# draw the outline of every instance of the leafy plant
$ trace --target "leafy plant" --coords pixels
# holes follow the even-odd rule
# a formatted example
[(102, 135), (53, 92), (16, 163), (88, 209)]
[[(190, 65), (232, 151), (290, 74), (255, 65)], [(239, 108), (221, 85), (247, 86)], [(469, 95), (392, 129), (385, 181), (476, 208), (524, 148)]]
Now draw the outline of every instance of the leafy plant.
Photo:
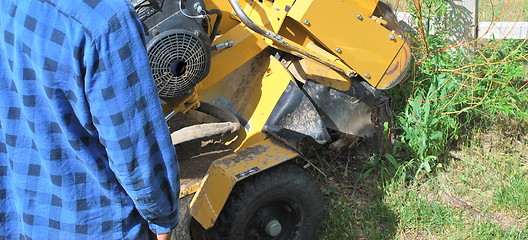
[(400, 140), (405, 150), (392, 154), (404, 160), (417, 160), (418, 168), (430, 172), (454, 140), (458, 139), (461, 129), (470, 128), (474, 119), (485, 119), (493, 121), (494, 116), (503, 115), (528, 123), (528, 90), (524, 79), (527, 73), (524, 69), (528, 55), (527, 40), (498, 40), (490, 41), (478, 40), (463, 40), (454, 42), (449, 31), (443, 31), (434, 25), (441, 25), (442, 17), (452, 6), (451, 1), (441, 0), (409, 0), (408, 10), (416, 21), (416, 33), (407, 35), (408, 41), (413, 44), (415, 62), (410, 80), (392, 92), (396, 103), (402, 103), (395, 109), (397, 124), (401, 129)]

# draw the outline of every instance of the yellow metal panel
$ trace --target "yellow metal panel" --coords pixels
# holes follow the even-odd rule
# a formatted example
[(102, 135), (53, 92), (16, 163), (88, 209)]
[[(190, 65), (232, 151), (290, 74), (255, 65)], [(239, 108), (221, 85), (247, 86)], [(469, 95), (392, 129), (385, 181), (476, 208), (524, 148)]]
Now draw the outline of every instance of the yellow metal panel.
[(293, 78), (280, 62), (272, 56), (263, 51), (261, 54), (255, 57), (223, 79), (200, 94), (200, 99), (204, 102), (229, 104), (231, 108), (248, 120), (248, 125), (249, 129), (242, 129), (234, 141), (229, 143), (229, 147), (235, 149), (242, 149), (257, 143), (265, 139), (267, 135), (261, 132), (263, 127), (270, 115), (279, 99), (289, 83)]
[(305, 78), (313, 80), (330, 87), (334, 88), (338, 90), (345, 91), (349, 90), (351, 85), (349, 78), (343, 75), (338, 73), (332, 69), (327, 67), (323, 65), (306, 59), (299, 60), (300, 70), (297, 65), (295, 70), (302, 71), (298, 74), (305, 74)]
[(297, 21), (303, 23), (307, 20), (307, 24), (302, 24), (318, 41), (318, 42), (338, 56), (345, 63), (366, 79), (372, 86), (377, 86), (389, 66), (404, 44), (403, 40), (367, 16), (358, 17), (361, 13), (348, 2), (340, 0), (327, 0), (323, 1), (298, 1), (293, 7), (288, 15)]
[(398, 83), (405, 77), (408, 70), (410, 64), (411, 54), (411, 50), (409, 45), (405, 44), (400, 50), (398, 54), (389, 67), (385, 73), (383, 77), (376, 87), (380, 89), (388, 89), (395, 86)]
[[(279, 36), (280, 35), (297, 43), (304, 46), (309, 43), (314, 41), (315, 40), (309, 38), (312, 36), (309, 36), (305, 28), (300, 25), (300, 23), (293, 19), (289, 17), (287, 17), (283, 23), (282, 27), (279, 32)], [(334, 56), (334, 58), (338, 58), (336, 57)]]
[(212, 52), (210, 72), (207, 77), (198, 84), (195, 89), (199, 95), (222, 79), (248, 61), (269, 45), (263, 40), (261, 36), (256, 35), (249, 31), (243, 24), (239, 24), (217, 39), (216, 43), (225, 42), (229, 40), (234, 42), (233, 46), (229, 48)]
[[(307, 0), (303, 1), (297, 1), (289, 12), (288, 15), (290, 17), (296, 20), (301, 23), (306, 19), (303, 20), (303, 18), (304, 14), (308, 11), (313, 2), (318, 0)], [(330, 17), (328, 16), (320, 16), (323, 17)]]
[[(263, 32), (271, 30), (277, 32), (279, 31), (286, 18), (287, 11), (276, 8), (269, 2), (260, 2), (250, 1), (249, 4), (245, 4), (245, 10), (241, 10), (237, 12), (252, 20), (247, 20), (246, 23), (250, 24), (249, 28), (259, 33), (259, 35), (262, 34), (261, 38), (268, 44), (297, 56), (302, 57), (307, 57), (311, 59), (322, 63), (337, 71), (350, 75), (354, 73), (354, 71), (340, 61), (334, 61), (335, 56), (328, 58), (316, 51), (306, 48), (298, 43), (274, 34), (270, 32), (264, 33)], [(214, 43), (221, 42), (217, 40)]]
[(198, 96), (194, 90), (191, 94), (178, 96), (169, 100), (167, 100), (167, 104), (162, 105), (162, 108), (165, 115), (169, 114), (172, 111), (178, 113), (180, 112), (185, 113), (192, 109), (194, 109), (199, 103)]
[[(258, 1), (249, 1), (239, 0), (240, 4), (250, 18), (256, 23), (261, 26), (278, 31), (287, 13), (286, 10), (286, 6), (291, 6), (295, 0), (288, 0), (276, 1), (272, 4), (267, 1), (261, 3)], [(231, 6), (227, 0), (218, 1), (216, 0), (204, 0), (207, 9), (218, 9), (222, 11), (223, 17), (219, 27), (220, 34), (226, 33), (240, 22), (233, 13), (234, 12)], [(217, 17), (213, 15), (213, 23)]]
[[(220, 10), (221, 11), (223, 16), (219, 26), (219, 30), (220, 34), (223, 34), (227, 32), (232, 28), (239, 24), (239, 21), (236, 19), (231, 17), (232, 15), (233, 10), (231, 6), (227, 0), (220, 0), (222, 1), (214, 0), (204, 0), (205, 5), (207, 10), (216, 9)], [(216, 17), (214, 14), (213, 17), (213, 23), (216, 19)]]
[[(299, 19), (302, 17), (303, 13), (307, 11), (310, 6), (314, 3), (319, 4), (325, 4), (330, 7), (338, 9), (341, 5), (332, 5), (336, 2), (342, 4), (346, 4), (356, 9), (355, 13), (359, 13), (367, 17), (371, 16), (375, 9), (379, 1), (377, 0), (340, 0), (336, 1), (320, 0), (305, 0), (301, 1), (296, 1), (294, 5), (296, 9), (290, 12), (289, 16), (295, 19)], [(320, 14), (321, 17), (333, 18), (335, 15), (326, 15)], [(356, 16), (355, 14), (350, 16)]]
[(206, 176), (202, 182), (202, 186), (191, 201), (190, 208), (191, 215), (206, 229), (213, 226), (236, 182), (237, 182), (247, 177), (291, 159), (297, 157), (297, 153), (276, 140), (272, 139), (267, 139), (259, 144), (252, 146), (238, 152), (215, 161), (210, 167)]
[[(284, 9), (274, 7), (267, 2), (260, 3), (259, 1), (250, 1), (250, 4), (246, 4), (246, 6), (242, 5), (244, 11), (253, 22), (259, 26), (263, 28), (271, 30), (275, 32), (278, 32), (284, 20), (287, 13)], [(245, 2), (239, 0), (239, 4), (245, 4)]]
[(242, 113), (244, 115), (249, 117), (249, 122), (251, 125), (251, 129), (245, 133), (245, 138), (239, 142), (235, 142), (234, 146), (239, 145), (238, 150), (257, 143), (265, 139), (268, 136), (261, 131), (264, 126), (279, 99), (291, 80), (293, 79), (290, 74), (279, 61), (272, 56), (269, 56), (268, 67), (261, 80), (261, 84), (254, 87), (259, 87), (260, 94), (254, 94), (254, 92), (249, 92), (249, 101), (254, 103), (255, 109), (251, 112), (247, 111)]
[(344, 0), (353, 6), (362, 14), (368, 16), (372, 15), (378, 2), (380, 2), (377, 0)]
[(292, 5), (294, 4), (295, 0), (275, 0), (273, 3), (273, 7), (278, 9), (285, 10), (291, 8)]

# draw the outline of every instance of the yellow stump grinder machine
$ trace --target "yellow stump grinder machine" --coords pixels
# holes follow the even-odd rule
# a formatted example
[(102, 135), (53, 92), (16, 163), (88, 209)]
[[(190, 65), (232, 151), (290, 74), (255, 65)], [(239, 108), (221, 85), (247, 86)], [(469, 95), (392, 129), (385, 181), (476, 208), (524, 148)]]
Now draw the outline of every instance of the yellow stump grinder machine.
[[(307, 141), (326, 146), (337, 140), (335, 133), (348, 136), (368, 137), (379, 131), (380, 124), (373, 116), (391, 100), (385, 90), (399, 83), (407, 72), (411, 56), (409, 47), (402, 37), (402, 33), (390, 8), (377, 0), (130, 0), (144, 25), (150, 65), (171, 132), (172, 141), (177, 148), (180, 162), (182, 183), (180, 195), (182, 211), (180, 230), (189, 232), (193, 239), (264, 239), (305, 240), (317, 238), (324, 212), (324, 197), (316, 180), (297, 163), (302, 162), (301, 146)], [(201, 144), (213, 141), (226, 149), (207, 151)], [(176, 122), (177, 127), (172, 126), (171, 121)]]

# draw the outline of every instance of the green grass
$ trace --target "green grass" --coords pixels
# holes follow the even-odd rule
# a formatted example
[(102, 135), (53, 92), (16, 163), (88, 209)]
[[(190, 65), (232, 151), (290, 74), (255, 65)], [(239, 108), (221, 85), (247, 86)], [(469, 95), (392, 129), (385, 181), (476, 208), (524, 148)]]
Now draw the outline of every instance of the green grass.
[(526, 180), (526, 176), (519, 174), (514, 175), (506, 178), (508, 182), (499, 187), (498, 191), (495, 194), (493, 200), (498, 203), (498, 207), (499, 206), (506, 211), (512, 211), (519, 212), (526, 215), (528, 212), (528, 184)]
[[(491, 133), (487, 135), (478, 134), (469, 146), (450, 151), (447, 159), (436, 174), (410, 181), (401, 171), (388, 179), (381, 179), (376, 173), (362, 179), (362, 171), (356, 172), (356, 176), (352, 175), (350, 183), (344, 185), (331, 181), (326, 184), (326, 189), (329, 200), (327, 204), (328, 217), (325, 223), (325, 229), (322, 240), (346, 239), (528, 239), (528, 172), (523, 166), (528, 163), (524, 156), (528, 156), (528, 147), (514, 139), (499, 139), (505, 137), (499, 133)], [(484, 151), (479, 142), (492, 140), (506, 141), (507, 147), (500, 143)]]
[[(393, 97), (395, 121), (392, 133), (397, 132), (392, 150), (385, 154), (372, 156), (366, 161), (357, 161), (354, 148), (347, 154), (325, 153), (319, 152), (314, 163), (326, 173), (322, 179), (329, 200), (327, 206), (328, 214), (322, 240), (343, 239), (528, 239), (528, 136), (528, 84), (527, 80), (528, 44), (523, 40), (483, 41), (467, 44), (454, 44), (449, 32), (439, 31), (429, 36), (430, 20), (439, 19), (449, 10), (446, 0), (422, 0), (421, 10), (408, 6), (407, 10), (416, 16), (420, 10), (425, 19), (416, 35), (411, 33), (406, 36), (413, 45), (413, 64), (408, 79), (400, 86), (389, 91)], [(512, 1), (520, 12), (527, 8), (526, 2)]]
[(321, 239), (323, 240), (346, 239), (385, 239), (385, 236), (394, 235), (397, 228), (397, 224), (398, 220), (396, 215), (383, 201), (383, 192), (375, 185), (363, 185), (365, 192), (352, 191), (349, 189), (339, 189), (331, 187), (327, 188), (327, 196), (328, 202), (327, 206), (328, 216), (327, 220), (324, 225), (325, 232)]

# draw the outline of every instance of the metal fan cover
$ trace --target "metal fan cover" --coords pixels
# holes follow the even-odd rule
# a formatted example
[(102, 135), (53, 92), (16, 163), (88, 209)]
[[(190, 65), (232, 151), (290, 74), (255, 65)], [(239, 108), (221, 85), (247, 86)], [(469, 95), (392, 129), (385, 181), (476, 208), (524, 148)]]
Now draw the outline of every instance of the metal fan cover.
[(169, 98), (181, 95), (188, 94), (196, 84), (197, 84), (208, 74), (210, 65), (210, 51), (203, 41), (196, 35), (201, 35), (185, 30), (179, 29), (177, 30), (169, 30), (161, 33), (149, 41), (147, 48), (149, 60), (155, 83), (157, 87), (159, 96)]

